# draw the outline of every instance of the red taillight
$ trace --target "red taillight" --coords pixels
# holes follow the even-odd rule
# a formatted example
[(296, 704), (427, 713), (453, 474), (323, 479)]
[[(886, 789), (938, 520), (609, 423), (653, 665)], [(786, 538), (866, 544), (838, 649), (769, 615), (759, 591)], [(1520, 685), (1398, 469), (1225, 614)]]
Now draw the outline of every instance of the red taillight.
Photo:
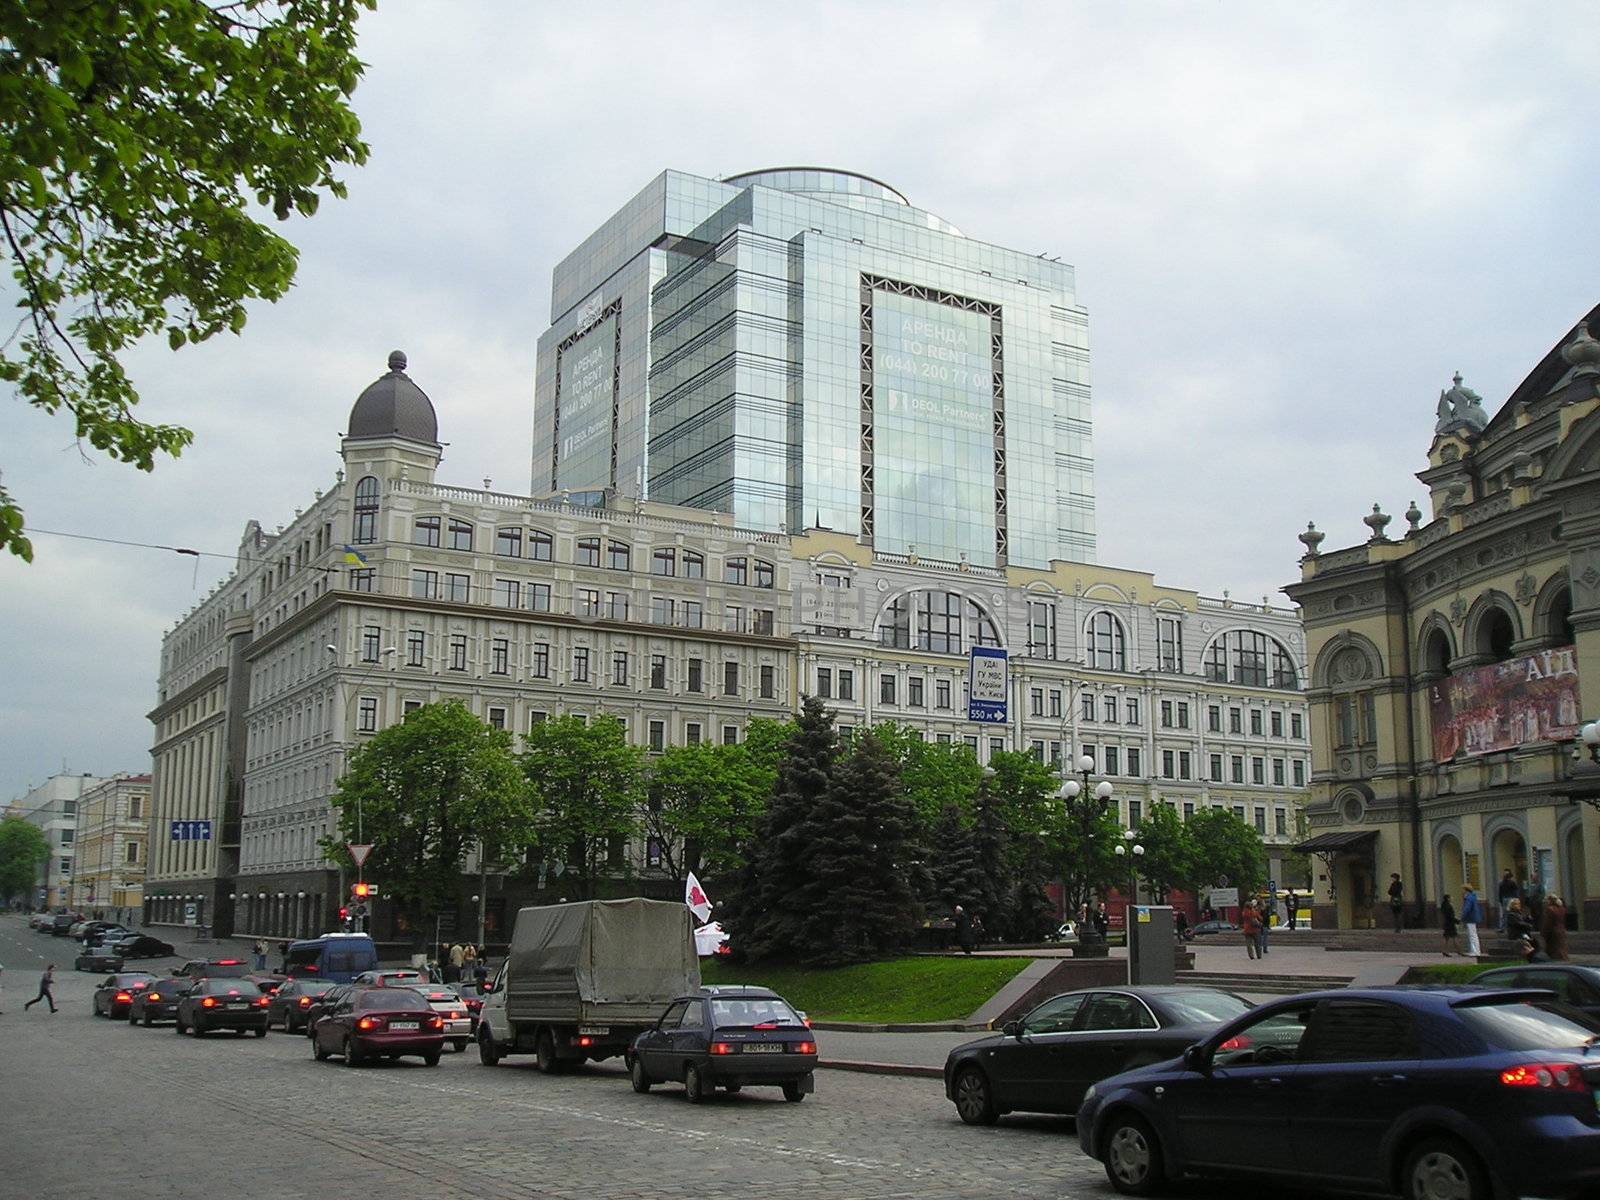
[(207, 996), (201, 1000), (202, 1007), (209, 1008), (215, 1007), (216, 1001), (214, 997)]
[(1525, 1064), (1500, 1072), (1500, 1084), (1511, 1087), (1525, 1087), (1582, 1092), (1587, 1092), (1588, 1088), (1583, 1079), (1581, 1069), (1573, 1064), (1559, 1063)]
[(711, 1055), (729, 1055), (737, 1052), (737, 1047), (734, 1043), (722, 1042), (714, 1042), (710, 1048)]
[(756, 1030), (772, 1030), (777, 1028), (776, 1022), (762, 1022), (751, 1026)]
[(1229, 1038), (1218, 1047), (1219, 1052), (1228, 1051), (1239, 1051), (1250, 1047), (1253, 1043), (1251, 1038), (1247, 1035), (1242, 1034)]
[(226, 966), (243, 965), (243, 960), (219, 960), (213, 965)]
[(467, 999), (466, 1004), (468, 1009), (473, 1012), (481, 1011), (482, 1005), (482, 1000)]
[(311, 998), (308, 996), (300, 998), (298, 1003), (300, 1008), (304, 1009), (309, 1008), (312, 1002)]
[(260, 1007), (268, 1007), (270, 1003), (269, 997), (263, 996), (256, 1000), (256, 1005)]
[(586, 1048), (593, 1045), (593, 1038), (584, 1034), (577, 1039), (577, 1046)]
[(433, 1029), (442, 1029), (444, 1025), (443, 1018), (436, 1016), (429, 1019), (429, 1027)]
[(114, 998), (114, 1002), (119, 1003), (131, 1003), (132, 998), (130, 992), (117, 992)]
[(795, 1045), (794, 1053), (802, 1054), (815, 1054), (817, 1051), (815, 1042), (800, 1042)]
[(379, 1023), (376, 1019), (368, 1017), (363, 1017), (358, 1020), (356, 1024), (356, 1028), (362, 1030), (371, 1030), (377, 1028)]
[(147, 1000), (152, 1001), (157, 1001), (161, 1000), (161, 995), (157, 992), (150, 992), (147, 996)]

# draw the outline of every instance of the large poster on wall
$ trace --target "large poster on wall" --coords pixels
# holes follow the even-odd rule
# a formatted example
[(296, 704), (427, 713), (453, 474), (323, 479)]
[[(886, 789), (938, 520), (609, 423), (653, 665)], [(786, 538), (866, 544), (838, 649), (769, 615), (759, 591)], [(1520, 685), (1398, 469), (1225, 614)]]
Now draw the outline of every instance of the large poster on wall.
[(1565, 740), (1575, 737), (1581, 723), (1575, 648), (1567, 646), (1464, 671), (1440, 680), (1429, 689), (1435, 761), (1500, 751), (1535, 742)]
[(617, 345), (620, 316), (619, 306), (614, 302), (558, 346), (556, 406), (557, 438), (551, 488), (579, 490), (603, 488), (612, 484), (613, 435), (617, 400)]

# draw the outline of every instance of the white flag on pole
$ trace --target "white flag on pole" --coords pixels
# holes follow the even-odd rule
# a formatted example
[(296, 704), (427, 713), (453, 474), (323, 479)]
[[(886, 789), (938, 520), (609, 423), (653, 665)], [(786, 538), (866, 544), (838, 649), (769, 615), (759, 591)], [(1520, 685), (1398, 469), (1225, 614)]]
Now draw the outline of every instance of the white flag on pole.
[(697, 919), (703, 922), (709, 919), (712, 909), (712, 904), (692, 871), (687, 877), (685, 891), (685, 903)]

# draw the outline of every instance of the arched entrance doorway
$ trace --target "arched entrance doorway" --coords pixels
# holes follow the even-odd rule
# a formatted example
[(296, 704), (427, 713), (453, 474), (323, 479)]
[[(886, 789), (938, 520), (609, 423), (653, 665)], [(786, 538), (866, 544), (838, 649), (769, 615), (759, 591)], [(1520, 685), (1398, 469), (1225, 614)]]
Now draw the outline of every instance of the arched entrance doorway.
[(1520, 887), (1526, 888), (1529, 884), (1528, 863), (1526, 844), (1520, 833), (1516, 829), (1504, 828), (1495, 833), (1490, 844), (1491, 877), (1483, 881), (1483, 891), (1492, 902), (1499, 882), (1503, 877), (1505, 871), (1510, 870)]
[(1576, 915), (1581, 925), (1587, 889), (1587, 871), (1582, 822), (1578, 821), (1571, 826), (1562, 842), (1561, 884), (1568, 913)]
[[(1449, 896), (1453, 906), (1459, 906), (1462, 888), (1465, 880), (1462, 849), (1459, 840), (1453, 835), (1447, 834), (1440, 838), (1437, 849), (1436, 878), (1438, 882), (1440, 896)], [(1435, 904), (1440, 897), (1432, 897)]]

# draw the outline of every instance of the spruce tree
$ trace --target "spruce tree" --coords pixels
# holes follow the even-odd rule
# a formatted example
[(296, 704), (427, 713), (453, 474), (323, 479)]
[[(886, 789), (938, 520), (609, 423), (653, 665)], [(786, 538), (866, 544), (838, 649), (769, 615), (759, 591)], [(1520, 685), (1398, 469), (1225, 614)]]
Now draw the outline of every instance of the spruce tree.
[(976, 911), (987, 897), (972, 823), (964, 818), (959, 806), (950, 804), (943, 809), (934, 827), (931, 861), (937, 916), (952, 916), (955, 906), (960, 905), (969, 912)]

